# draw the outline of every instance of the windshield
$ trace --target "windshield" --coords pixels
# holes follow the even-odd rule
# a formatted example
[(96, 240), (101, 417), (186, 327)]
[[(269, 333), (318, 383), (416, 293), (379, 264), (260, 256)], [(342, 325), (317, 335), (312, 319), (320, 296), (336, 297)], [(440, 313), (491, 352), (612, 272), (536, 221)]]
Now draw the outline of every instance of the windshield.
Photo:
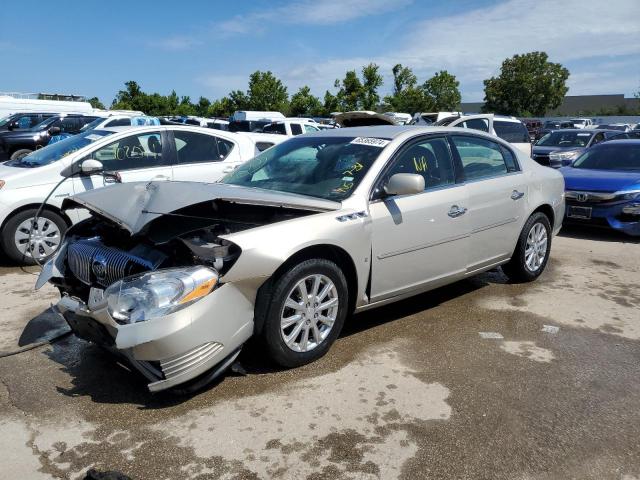
[(557, 131), (545, 135), (538, 141), (537, 145), (542, 146), (573, 147), (586, 147), (593, 133), (589, 132)]
[(350, 196), (390, 140), (358, 137), (310, 137), (300, 136), (279, 144), (265, 151), (222, 179), (222, 183), (300, 194), (338, 201)]
[(7, 115), (9, 116), (1, 117), (0, 120), (0, 127), (5, 125), (12, 119), (14, 115)]
[(636, 143), (628, 144), (621, 144), (616, 142), (611, 144), (608, 143), (593, 149), (588, 150), (574, 162), (573, 168), (606, 170), (629, 171), (640, 171), (640, 145)]
[(91, 130), (64, 139), (35, 151), (28, 155), (17, 160), (13, 160), (5, 163), (5, 165), (21, 168), (33, 168), (47, 165), (75, 152), (113, 132), (98, 130)]
[(544, 124), (544, 128), (560, 128), (561, 125), (560, 122), (546, 121)]

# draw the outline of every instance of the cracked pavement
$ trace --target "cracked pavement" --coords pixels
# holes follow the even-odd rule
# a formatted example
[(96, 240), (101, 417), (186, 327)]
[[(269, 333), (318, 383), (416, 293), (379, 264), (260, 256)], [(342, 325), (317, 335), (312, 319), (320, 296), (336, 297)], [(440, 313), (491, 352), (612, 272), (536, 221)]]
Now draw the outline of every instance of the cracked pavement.
[[(615, 234), (570, 230), (554, 239), (550, 268), (534, 284), (510, 285), (498, 270), (351, 318), (328, 356), (313, 364), (294, 370), (278, 370), (248, 345), (240, 356), (247, 376), (229, 374), (215, 385), (191, 397), (146, 393), (143, 381), (96, 347), (70, 336), (47, 346), (0, 359), (0, 449), (4, 458), (0, 478), (81, 478), (89, 468), (120, 471), (135, 479), (263, 479), (280, 478), (335, 479), (444, 478), (541, 480), (562, 478), (631, 480), (640, 478), (640, 295), (640, 242)], [(52, 325), (46, 310), (56, 293), (29, 291), (36, 277), (17, 268), (1, 267), (0, 282), (6, 296), (1, 349), (6, 351), (11, 343), (49, 337), (64, 330), (64, 326)], [(497, 333), (484, 339), (479, 332)]]

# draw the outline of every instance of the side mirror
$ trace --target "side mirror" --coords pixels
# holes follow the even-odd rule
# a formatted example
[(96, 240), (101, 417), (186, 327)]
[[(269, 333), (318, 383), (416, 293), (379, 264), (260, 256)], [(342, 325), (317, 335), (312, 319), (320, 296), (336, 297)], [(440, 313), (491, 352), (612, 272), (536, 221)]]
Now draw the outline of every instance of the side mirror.
[(51, 127), (48, 129), (48, 133), (52, 136), (57, 135), (61, 133), (61, 131), (60, 127)]
[(103, 164), (99, 161), (94, 159), (87, 159), (82, 162), (80, 167), (82, 173), (88, 175), (100, 172), (104, 170)]
[(415, 194), (423, 192), (425, 188), (425, 184), (424, 177), (418, 174), (404, 173), (398, 173), (393, 175), (392, 175), (384, 186), (384, 192), (388, 195), (404, 195)]

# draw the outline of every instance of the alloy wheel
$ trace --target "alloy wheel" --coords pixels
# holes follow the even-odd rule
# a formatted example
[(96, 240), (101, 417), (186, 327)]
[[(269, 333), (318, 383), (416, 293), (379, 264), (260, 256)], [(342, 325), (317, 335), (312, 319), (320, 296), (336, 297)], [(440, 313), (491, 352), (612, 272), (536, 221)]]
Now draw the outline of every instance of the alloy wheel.
[(547, 254), (548, 237), (546, 227), (541, 223), (535, 223), (531, 228), (528, 234), (525, 251), (525, 263), (528, 270), (532, 272), (537, 272), (543, 264)]

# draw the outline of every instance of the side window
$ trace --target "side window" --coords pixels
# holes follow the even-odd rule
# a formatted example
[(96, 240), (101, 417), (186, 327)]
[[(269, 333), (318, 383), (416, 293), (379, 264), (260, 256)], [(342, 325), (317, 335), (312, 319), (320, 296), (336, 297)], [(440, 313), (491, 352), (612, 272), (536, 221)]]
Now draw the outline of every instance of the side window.
[(293, 135), (299, 135), (303, 133), (302, 131), (302, 127), (300, 124), (292, 123), (290, 124), (291, 130)]
[(286, 128), (284, 124), (285, 123), (274, 123), (266, 125), (262, 128), (262, 132), (269, 133), (286, 135)]
[(120, 118), (109, 121), (106, 125), (105, 123), (105, 127), (113, 127), (126, 126), (130, 126), (131, 124), (131, 119), (127, 118)]
[(520, 170), (519, 166), (514, 155), (512, 151), (505, 147), (501, 145), (501, 152), (506, 163), (508, 172), (515, 172)]
[(455, 126), (462, 128), (473, 129), (488, 132), (489, 126), (488, 120), (484, 119), (472, 119), (460, 123)]
[(305, 133), (314, 132), (320, 130), (316, 127), (311, 125), (305, 124), (304, 123), (304, 127)]
[(174, 131), (174, 136), (177, 155), (177, 164), (184, 164), (210, 162), (220, 161), (227, 157), (233, 148), (233, 143), (219, 138), (213, 135), (208, 135), (194, 132), (184, 131)]
[(98, 160), (103, 163), (105, 170), (110, 171), (119, 171), (155, 167), (164, 165), (162, 153), (162, 137), (160, 132), (147, 132), (136, 135), (133, 135), (120, 139), (105, 146), (93, 152), (91, 158)]
[(497, 120), (494, 120), (493, 126), (497, 136), (510, 143), (530, 143), (530, 140), (528, 132), (525, 126), (519, 122), (509, 122)]
[(65, 117), (61, 119), (60, 125), (61, 133), (75, 133), (79, 130), (80, 126), (78, 119), (69, 117)]
[(503, 148), (498, 144), (486, 139), (468, 136), (457, 136), (453, 135), (452, 139), (461, 160), (465, 176), (467, 180), (473, 180), (497, 176), (506, 174), (509, 170), (507, 165), (507, 161), (503, 155)]
[(275, 144), (268, 142), (256, 142), (256, 147), (259, 152), (261, 152), (273, 146)]
[(592, 142), (592, 145), (595, 145), (603, 141), (605, 137), (604, 134), (605, 133), (599, 133), (595, 135)]
[(453, 163), (450, 154), (448, 144), (445, 138), (434, 138), (426, 140), (421, 140), (409, 146), (401, 152), (391, 168), (385, 176), (383, 181), (387, 181), (392, 175), (399, 173), (406, 173), (419, 174), (424, 177), (426, 190), (445, 185), (454, 184), (455, 180), (453, 168)]
[(18, 126), (19, 129), (23, 129), (30, 128), (34, 125), (35, 125), (36, 117), (32, 116), (25, 115), (16, 119), (15, 122), (17, 122)]

